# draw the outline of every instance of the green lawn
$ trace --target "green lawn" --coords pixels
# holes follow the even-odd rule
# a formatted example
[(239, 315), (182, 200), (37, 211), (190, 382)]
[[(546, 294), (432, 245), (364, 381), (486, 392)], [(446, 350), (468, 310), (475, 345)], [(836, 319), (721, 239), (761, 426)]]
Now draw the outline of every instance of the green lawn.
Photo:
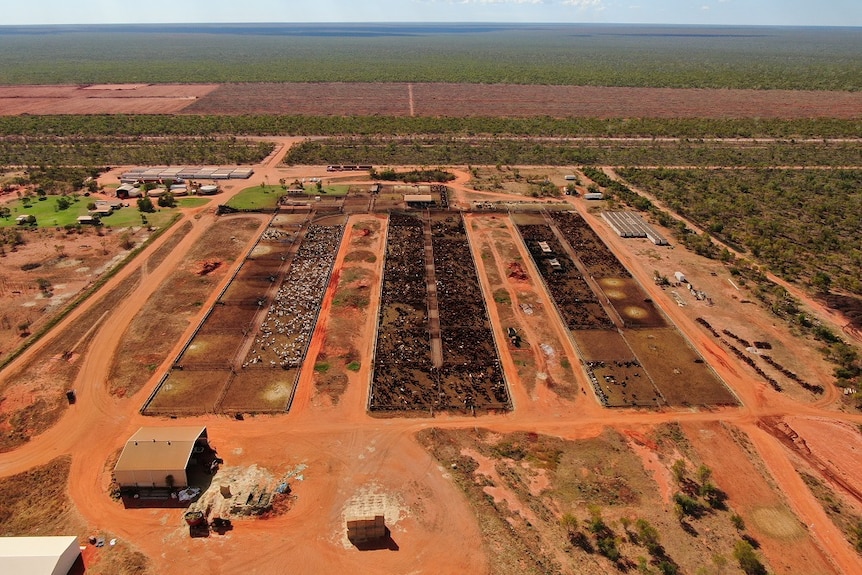
[[(225, 205), (237, 209), (275, 210), (279, 197), (286, 194), (285, 188), (279, 185), (259, 185), (244, 189), (228, 201)], [(306, 184), (305, 191), (306, 196), (343, 196), (348, 193), (349, 185), (325, 185), (320, 193), (314, 184)]]
[(251, 209), (274, 210), (277, 205), (279, 197), (285, 193), (280, 185), (269, 185), (267, 186), (257, 186), (246, 188), (229, 200), (225, 205), (237, 209)]
[[(319, 193), (331, 196), (342, 196), (347, 195), (350, 186), (344, 185), (327, 185), (323, 187), (324, 192)], [(320, 195), (315, 188), (310, 187), (306, 189), (306, 193), (310, 195)]]
[(192, 208), (201, 206), (205, 205), (211, 201), (211, 198), (195, 197), (185, 197), (181, 198), (176, 198), (177, 204), (182, 208)]
[[(38, 227), (60, 227), (71, 224), (76, 224), (79, 216), (88, 215), (87, 204), (95, 200), (85, 197), (80, 197), (64, 210), (57, 210), (57, 200), (59, 196), (49, 196), (43, 201), (33, 198), (29, 208), (25, 208), (22, 200), (16, 200), (3, 205), (11, 210), (9, 219), (0, 218), (0, 227), (13, 227), (17, 225), (16, 218), (20, 215), (26, 214), (36, 216)], [(105, 226), (116, 227), (125, 227), (133, 225), (141, 225), (141, 214), (135, 205), (135, 201), (131, 200), (128, 207), (124, 207), (108, 216), (102, 218), (102, 222)], [(158, 211), (147, 215), (149, 224), (158, 227), (166, 224), (177, 210), (166, 208), (157, 208)], [(204, 198), (187, 198), (193, 202), (204, 202)], [(196, 204), (187, 205), (181, 204), (185, 207), (190, 207)]]

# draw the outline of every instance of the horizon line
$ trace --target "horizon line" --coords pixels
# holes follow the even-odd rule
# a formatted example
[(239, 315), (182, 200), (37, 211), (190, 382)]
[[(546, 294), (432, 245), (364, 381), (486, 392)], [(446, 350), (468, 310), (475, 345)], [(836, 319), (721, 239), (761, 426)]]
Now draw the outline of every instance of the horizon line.
[(485, 25), (521, 27), (532, 26), (646, 26), (716, 28), (829, 28), (862, 29), (862, 25), (812, 24), (774, 24), (698, 23), (644, 22), (555, 22), (467, 21), (456, 21), (315, 21), (293, 22), (233, 21), (210, 21), (206, 22), (190, 21), (162, 22), (93, 22), (0, 24), (0, 28), (49, 27), (120, 26), (205, 26), (227, 25), (244, 26), (250, 25), (259, 26), (282, 26), (293, 25), (305, 26), (348, 25), (352, 26), (371, 25), (399, 25), (426, 26), (449, 25)]

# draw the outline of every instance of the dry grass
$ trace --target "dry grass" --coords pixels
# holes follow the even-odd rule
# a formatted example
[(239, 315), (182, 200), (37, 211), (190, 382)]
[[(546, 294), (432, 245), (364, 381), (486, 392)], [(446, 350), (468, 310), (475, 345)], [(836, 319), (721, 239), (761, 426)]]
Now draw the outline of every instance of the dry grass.
[(223, 266), (215, 272), (202, 276), (196, 274), (198, 264), (202, 261), (221, 261), (230, 263), (240, 256), (243, 249), (259, 225), (258, 218), (229, 218), (218, 221), (205, 233), (177, 267), (176, 271), (166, 279), (132, 321), (121, 341), (111, 371), (111, 390), (114, 395), (122, 396), (135, 394), (149, 379), (158, 365), (162, 363), (194, 316), (200, 312), (202, 303), (223, 278), (228, 266)]
[[(40, 536), (77, 535), (82, 543), (90, 533), (87, 525), (75, 508), (66, 490), (71, 462), (70, 456), (61, 456), (44, 465), (34, 468), (24, 473), (0, 479), (0, 492), (4, 493), (0, 501), (0, 536)], [(102, 548), (94, 565), (87, 565), (87, 573), (94, 575), (142, 575), (151, 573), (148, 558), (121, 540), (115, 546)], [(110, 533), (98, 533), (107, 539), (113, 538)]]
[[(686, 532), (673, 515), (673, 503), (662, 500), (653, 478), (621, 434), (606, 428), (598, 437), (573, 441), (532, 433), (495, 434), (482, 429), (454, 431), (431, 429), (419, 433), (418, 439), (435, 457), (465, 494), (475, 513), (483, 534), (491, 572), (505, 574), (544, 573), (598, 574), (635, 571), (642, 556), (653, 573), (658, 572), (658, 559), (649, 552), (636, 533), (635, 520), (644, 519), (658, 531), (662, 556), (677, 565), (679, 572), (718, 573), (709, 563), (716, 553), (729, 558), (738, 535), (729, 518), (730, 510), (707, 510), (701, 518), (688, 520), (692, 531)], [(598, 549), (598, 539), (590, 528), (591, 517), (598, 512), (622, 556), (617, 562), (609, 561)], [(567, 515), (576, 520), (574, 530), (568, 532), (560, 520)], [(727, 565), (724, 573), (738, 573), (735, 567)]]

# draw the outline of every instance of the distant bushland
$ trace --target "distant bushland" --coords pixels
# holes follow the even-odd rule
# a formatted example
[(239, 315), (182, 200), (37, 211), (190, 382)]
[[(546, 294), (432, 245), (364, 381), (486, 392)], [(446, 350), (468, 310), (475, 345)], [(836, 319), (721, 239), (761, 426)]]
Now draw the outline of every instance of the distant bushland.
[(852, 28), (711, 27), (607, 25), (227, 25), (140, 25), (136, 26), (0, 27), (0, 84), (299, 82), (455, 82), (614, 86), (842, 90), (862, 89), (862, 29)]

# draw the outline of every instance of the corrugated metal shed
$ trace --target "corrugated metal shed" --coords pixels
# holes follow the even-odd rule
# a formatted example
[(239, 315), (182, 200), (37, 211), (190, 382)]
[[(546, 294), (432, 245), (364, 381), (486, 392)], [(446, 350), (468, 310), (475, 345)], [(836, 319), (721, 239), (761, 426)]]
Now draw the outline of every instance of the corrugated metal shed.
[(190, 426), (186, 427), (142, 427), (128, 440), (114, 469), (115, 480), (122, 487), (136, 486), (143, 487), (167, 487), (166, 476), (173, 475), (173, 485), (179, 487), (188, 485), (186, 469), (195, 446), (199, 440), (206, 441), (207, 437), (206, 427)]

